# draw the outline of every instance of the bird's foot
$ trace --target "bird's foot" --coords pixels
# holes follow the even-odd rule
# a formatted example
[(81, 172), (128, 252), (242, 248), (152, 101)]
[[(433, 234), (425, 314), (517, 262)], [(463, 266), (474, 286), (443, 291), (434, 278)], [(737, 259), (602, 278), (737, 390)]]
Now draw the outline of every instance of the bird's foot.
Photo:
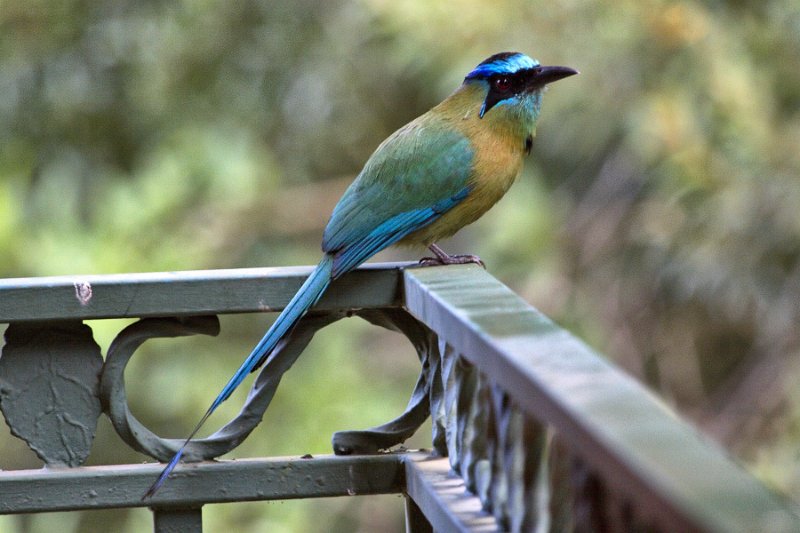
[(467, 264), (474, 263), (479, 265), (484, 268), (486, 268), (484, 263), (481, 258), (475, 255), (448, 255), (448, 259), (444, 260), (437, 257), (424, 257), (419, 260), (419, 264), (422, 266), (438, 266), (456, 264)]
[(485, 263), (478, 256), (469, 254), (459, 255), (449, 255), (436, 244), (430, 244), (429, 249), (434, 253), (435, 257), (424, 257), (418, 262), (422, 266), (436, 266), (456, 264), (466, 264), (475, 263), (486, 269)]

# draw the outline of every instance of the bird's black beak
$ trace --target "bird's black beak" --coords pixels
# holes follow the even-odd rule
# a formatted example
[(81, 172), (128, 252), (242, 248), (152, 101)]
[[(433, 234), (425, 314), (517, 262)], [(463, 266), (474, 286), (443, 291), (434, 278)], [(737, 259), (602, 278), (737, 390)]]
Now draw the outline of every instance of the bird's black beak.
[(533, 75), (528, 79), (528, 88), (539, 88), (554, 82), (573, 75), (579, 74), (578, 71), (569, 67), (559, 66), (540, 66), (533, 69)]

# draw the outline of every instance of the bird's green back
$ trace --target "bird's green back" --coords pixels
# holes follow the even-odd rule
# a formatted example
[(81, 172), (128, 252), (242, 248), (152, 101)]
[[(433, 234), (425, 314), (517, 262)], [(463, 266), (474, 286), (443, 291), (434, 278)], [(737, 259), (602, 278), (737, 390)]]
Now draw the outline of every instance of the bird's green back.
[(473, 162), (473, 150), (467, 138), (440, 118), (437, 114), (429, 112), (408, 124), (386, 139), (372, 155), (359, 175), (346, 191), (334, 210), (323, 236), (323, 251), (333, 252), (362, 240), (384, 223), (403, 214), (429, 209), (460, 195), (468, 185)]

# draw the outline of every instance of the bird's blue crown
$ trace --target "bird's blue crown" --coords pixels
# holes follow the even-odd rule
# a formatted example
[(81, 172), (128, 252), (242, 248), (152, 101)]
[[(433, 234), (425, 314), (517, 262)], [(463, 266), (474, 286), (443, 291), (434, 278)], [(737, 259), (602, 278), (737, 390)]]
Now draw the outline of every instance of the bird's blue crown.
[(465, 79), (483, 79), (499, 74), (513, 74), (523, 70), (535, 68), (540, 65), (538, 61), (518, 52), (504, 52), (493, 55), (482, 62), (467, 75)]

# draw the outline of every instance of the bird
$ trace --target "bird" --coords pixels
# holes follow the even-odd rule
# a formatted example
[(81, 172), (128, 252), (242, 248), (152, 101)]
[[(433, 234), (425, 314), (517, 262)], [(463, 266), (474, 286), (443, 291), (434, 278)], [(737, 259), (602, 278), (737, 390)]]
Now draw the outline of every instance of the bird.
[(504, 195), (520, 173), (525, 156), (530, 153), (545, 89), (548, 84), (579, 73), (576, 69), (560, 66), (543, 66), (536, 60), (520, 52), (501, 52), (488, 57), (467, 74), (460, 86), (442, 102), (396, 131), (379, 145), (336, 205), (323, 234), (321, 260), (260, 341), (223, 388), (190, 434), (143, 497), (148, 498), (156, 494), (180, 460), (187, 445), (211, 414), (224, 402), (249, 374), (264, 364), (276, 346), (319, 299), (332, 282), (391, 245), (424, 245), (434, 254), (421, 260), (424, 265), (484, 263), (475, 255), (449, 255), (436, 244), (479, 218)]

